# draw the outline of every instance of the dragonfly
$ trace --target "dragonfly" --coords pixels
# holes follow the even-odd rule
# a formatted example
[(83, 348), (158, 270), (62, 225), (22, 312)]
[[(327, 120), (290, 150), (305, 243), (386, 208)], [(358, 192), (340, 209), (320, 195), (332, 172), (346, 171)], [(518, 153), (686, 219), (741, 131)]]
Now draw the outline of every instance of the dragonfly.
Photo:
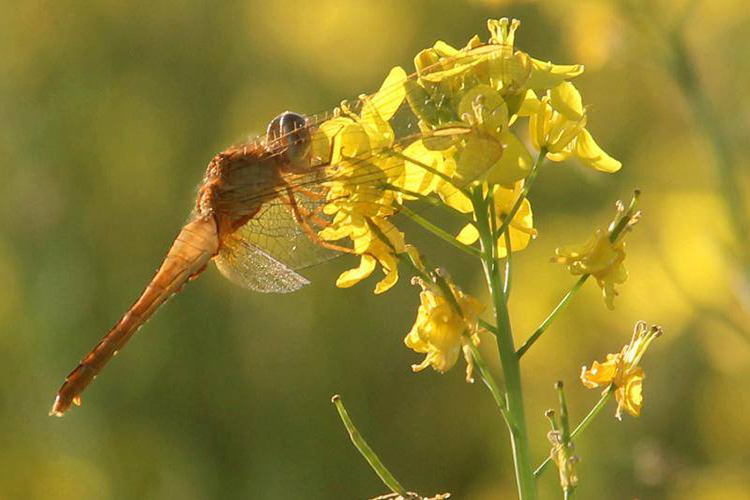
[[(384, 157), (399, 157), (414, 142), (430, 138), (447, 140), (460, 149), (461, 136), (471, 130), (456, 110), (462, 92), (486, 80), (482, 68), (494, 63), (514, 61), (512, 49), (498, 44), (486, 44), (465, 49), (427, 66), (374, 94), (343, 102), (331, 112), (308, 116), (285, 111), (270, 122), (264, 135), (227, 148), (211, 159), (199, 188), (194, 208), (188, 222), (181, 228), (162, 263), (137, 300), (66, 378), (55, 399), (50, 415), (61, 416), (74, 405), (81, 405), (81, 394), (156, 310), (188, 282), (198, 277), (212, 260), (223, 275), (245, 288), (263, 293), (283, 293), (295, 291), (309, 283), (300, 271), (339, 255), (355, 253), (352, 248), (322, 240), (318, 233), (332, 222), (324, 207), (330, 203), (330, 186), (339, 174), (335, 164), (345, 153), (333, 154), (337, 144), (344, 144), (354, 132), (344, 129), (331, 135), (327, 148), (313, 147), (323, 127), (337, 118), (355, 116), (378, 98), (381, 106), (394, 108), (387, 120), (391, 141), (348, 158), (347, 181), (365, 185), (383, 182), (383, 176), (373, 174), (373, 165), (377, 164), (382, 175)], [(415, 159), (411, 167), (430, 168)]]

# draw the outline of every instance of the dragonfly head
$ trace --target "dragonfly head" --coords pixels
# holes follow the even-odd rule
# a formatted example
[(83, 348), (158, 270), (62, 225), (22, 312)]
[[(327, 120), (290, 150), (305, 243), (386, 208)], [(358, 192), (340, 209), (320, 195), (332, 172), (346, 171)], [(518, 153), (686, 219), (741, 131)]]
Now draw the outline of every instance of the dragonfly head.
[(309, 171), (311, 164), (311, 147), (312, 143), (310, 131), (304, 116), (297, 113), (286, 111), (273, 119), (269, 124), (266, 136), (266, 146), (269, 152), (280, 155), (282, 159), (281, 164), (283, 170), (292, 173), (303, 173)]

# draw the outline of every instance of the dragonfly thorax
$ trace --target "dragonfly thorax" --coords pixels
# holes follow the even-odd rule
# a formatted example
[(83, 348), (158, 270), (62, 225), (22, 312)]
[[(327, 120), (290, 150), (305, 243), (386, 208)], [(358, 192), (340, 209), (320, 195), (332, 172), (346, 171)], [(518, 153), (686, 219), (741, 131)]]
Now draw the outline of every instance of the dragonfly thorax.
[(261, 143), (255, 142), (246, 145), (234, 146), (218, 154), (211, 160), (197, 197), (196, 208), (197, 215), (203, 218), (215, 217), (220, 231), (233, 230), (240, 226), (256, 213), (265, 202), (276, 197), (283, 183), (279, 169), (278, 158), (268, 153)]

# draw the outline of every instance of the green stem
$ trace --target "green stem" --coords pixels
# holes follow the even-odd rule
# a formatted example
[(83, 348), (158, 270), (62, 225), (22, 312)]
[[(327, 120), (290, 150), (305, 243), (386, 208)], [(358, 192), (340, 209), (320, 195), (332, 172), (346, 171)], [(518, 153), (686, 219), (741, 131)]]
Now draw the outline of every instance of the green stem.
[(431, 206), (442, 206), (443, 204), (440, 200), (431, 196), (426, 195), (399, 187), (389, 183), (383, 183), (380, 185), (382, 189), (400, 193), (415, 198), (428, 204)]
[(511, 284), (512, 256), (511, 242), (510, 239), (509, 232), (506, 231), (504, 235), (506, 244), (506, 255), (504, 279), (503, 292), (506, 297), (509, 297)]
[(497, 336), (497, 330), (495, 326), (480, 318), (478, 321), (479, 321), (479, 325), (483, 328), (489, 331), (494, 335)]
[(495, 258), (495, 235), (488, 217), (488, 203), (494, 203), (491, 196), (485, 200), (480, 187), (473, 191), (472, 196), (477, 227), (480, 237), (480, 247), (483, 254), (482, 263), (486, 281), (491, 294), (497, 329), (498, 348), (506, 387), (507, 416), (506, 420), (511, 437), (517, 486), (521, 500), (535, 500), (537, 496), (532, 469), (521, 382), (519, 359), (515, 354), (509, 315), (498, 262)]
[(394, 477), (367, 443), (358, 431), (348, 414), (339, 395), (334, 395), (332, 401), (335, 405), (340, 417), (348, 432), (352, 442), (358, 450), (389, 489), (405, 498), (412, 498), (401, 484)]
[(578, 280), (548, 316), (540, 325), (522, 346), (518, 349), (516, 354), (520, 359), (528, 350), (539, 338), (546, 330), (559, 313), (563, 310), (589, 277), (589, 274), (584, 274)]
[(412, 210), (405, 205), (401, 207), (401, 212), (421, 226), (443, 240), (457, 248), (463, 252), (475, 257), (481, 257), (482, 255), (480, 251), (475, 248), (460, 242), (450, 234), (441, 228), (435, 225)]
[(504, 216), (503, 221), (500, 227), (497, 231), (497, 237), (504, 233), (508, 228), (515, 215), (522, 205), (527, 196), (529, 191), (537, 176), (539, 167), (543, 162), (548, 151), (543, 147), (540, 151), (538, 156), (529, 174), (525, 180), (522, 190), (519, 196), (510, 211)]
[(416, 165), (422, 168), (426, 171), (438, 177), (449, 185), (453, 187), (458, 191), (468, 197), (469, 193), (463, 188), (455, 184), (456, 179), (451, 176), (446, 174), (431, 166), (421, 162), (413, 158), (407, 156), (400, 152), (391, 149), (383, 152), (385, 153), (409, 163)]
[[(570, 434), (572, 440), (576, 439), (588, 426), (593, 420), (602, 410), (614, 394), (616, 388), (613, 384), (602, 396), (597, 404), (592, 409), (589, 413)], [(550, 456), (534, 471), (534, 477), (539, 477), (553, 460)]]
[(482, 357), (478, 349), (471, 341), (469, 344), (474, 362), (478, 368), (485, 384), (490, 391), (497, 405), (506, 421), (507, 423), (507, 404), (503, 395)]

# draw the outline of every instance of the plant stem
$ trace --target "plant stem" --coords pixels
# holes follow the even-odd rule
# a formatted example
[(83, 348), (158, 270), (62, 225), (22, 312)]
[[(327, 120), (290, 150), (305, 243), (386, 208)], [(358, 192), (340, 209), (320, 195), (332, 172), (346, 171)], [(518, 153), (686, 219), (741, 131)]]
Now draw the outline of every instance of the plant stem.
[(492, 394), (494, 399), (507, 423), (507, 417), (506, 413), (507, 409), (507, 404), (503, 395), (482, 357), (478, 349), (471, 341), (469, 344), (475, 364), (479, 369), (480, 373), (485, 384)]
[(543, 146), (527, 178), (525, 179), (523, 187), (519, 196), (510, 211), (505, 215), (501, 225), (497, 232), (496, 237), (498, 237), (506, 231), (514, 217), (522, 205), (527, 196), (529, 191), (537, 176), (539, 167), (543, 162), (547, 152), (546, 148)]
[(506, 256), (505, 265), (504, 277), (503, 292), (507, 300), (508, 296), (509, 297), (511, 285), (512, 258), (512, 254), (511, 241), (509, 231), (506, 231), (503, 236), (505, 239)]
[(401, 208), (401, 212), (421, 226), (443, 240), (457, 248), (463, 252), (475, 257), (481, 257), (481, 252), (472, 246), (466, 245), (460, 242), (450, 234), (421, 216), (406, 206), (404, 204)]
[[(593, 420), (599, 414), (606, 404), (611, 398), (615, 391), (616, 388), (613, 384), (602, 396), (598, 402), (587, 415), (571, 433), (571, 440), (577, 438), (588, 426)], [(548, 457), (534, 472), (534, 477), (539, 477), (542, 473), (552, 461), (552, 457)]]
[(497, 330), (495, 326), (480, 318), (478, 321), (480, 326), (485, 329), (492, 333), (493, 335), (497, 336)]
[(405, 498), (412, 498), (405, 489), (395, 478), (385, 466), (376, 454), (370, 447), (358, 431), (348, 414), (339, 395), (334, 395), (331, 400), (335, 405), (340, 417), (348, 432), (352, 442), (358, 450), (389, 489)]
[(548, 316), (527, 340), (517, 351), (516, 353), (519, 358), (523, 356), (526, 352), (539, 338), (546, 330), (559, 313), (563, 310), (589, 277), (589, 274), (584, 274), (579, 279), (567, 293)]
[(488, 218), (488, 203), (494, 203), (490, 194), (488, 200), (483, 197), (481, 186), (472, 192), (477, 229), (480, 235), (480, 247), (483, 254), (482, 263), (486, 281), (492, 297), (497, 333), (498, 347), (506, 389), (506, 422), (511, 436), (516, 478), (519, 496), (523, 500), (532, 500), (537, 498), (536, 487), (532, 470), (521, 383), (519, 360), (515, 353), (509, 315), (498, 261), (494, 258), (496, 249), (495, 239), (496, 235)]

